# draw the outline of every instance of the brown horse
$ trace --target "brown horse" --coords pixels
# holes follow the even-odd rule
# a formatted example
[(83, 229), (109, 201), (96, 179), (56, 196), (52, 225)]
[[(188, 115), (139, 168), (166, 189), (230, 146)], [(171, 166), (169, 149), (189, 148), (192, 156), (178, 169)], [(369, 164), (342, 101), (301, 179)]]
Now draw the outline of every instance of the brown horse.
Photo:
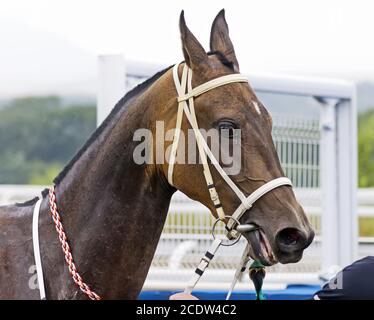
[[(105, 121), (55, 180), (57, 202), (78, 270), (89, 285), (105, 299), (135, 299), (139, 294), (150, 266), (164, 223), (172, 195), (177, 189), (203, 204), (215, 214), (215, 207), (211, 201), (200, 164), (176, 164), (174, 170), (173, 187), (167, 181), (168, 164), (136, 164), (133, 159), (133, 152), (137, 145), (133, 138), (134, 131), (139, 128), (147, 128), (154, 132), (156, 121), (163, 121), (166, 129), (175, 129), (177, 101), (171, 68), (167, 68), (141, 84), (122, 98)], [(195, 105), (199, 126), (204, 129), (226, 127), (239, 128), (241, 132), (242, 165), (239, 174), (233, 176), (233, 180), (245, 194), (249, 194), (265, 183), (275, 178), (284, 176), (271, 136), (272, 124), (271, 117), (247, 83), (233, 83), (215, 89), (196, 98)], [(261, 229), (271, 247), (262, 251), (259, 238), (245, 234), (251, 245), (251, 256), (265, 264), (298, 262), (302, 256), (303, 251), (312, 241), (314, 234), (302, 208), (296, 200), (291, 187), (282, 186), (265, 195), (241, 218), (241, 222), (255, 224)], [(0, 207), (0, 299), (39, 299), (39, 291), (30, 285), (33, 272), (34, 259), (31, 228), (35, 199), (25, 203)], [(185, 62), (193, 71), (193, 87), (218, 77), (239, 72), (239, 67), (222, 9), (213, 22), (210, 42), (211, 52), (207, 53), (187, 27), (182, 12), (180, 20), (181, 39)], [(49, 210), (48, 197), (45, 192), (40, 212), (39, 227), (40, 245), (47, 299), (88, 299), (71, 280)], [(210, 163), (212, 174), (225, 212), (232, 212), (239, 204), (239, 200)], [(182, 131), (188, 130), (188, 122), (184, 119), (182, 125)], [(165, 143), (165, 149), (171, 144)]]

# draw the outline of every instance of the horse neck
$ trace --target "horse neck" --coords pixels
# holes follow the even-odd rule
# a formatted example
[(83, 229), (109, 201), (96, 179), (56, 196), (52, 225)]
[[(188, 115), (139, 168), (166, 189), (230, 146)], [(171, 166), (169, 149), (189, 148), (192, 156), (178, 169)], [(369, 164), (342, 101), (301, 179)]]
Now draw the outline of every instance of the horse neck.
[[(136, 128), (148, 128), (155, 121), (154, 117), (168, 102), (169, 97), (159, 94), (166, 82), (171, 84), (170, 74), (166, 74), (139, 96), (131, 99), (126, 107), (122, 107), (97, 138), (72, 167), (56, 188), (57, 205), (61, 214), (63, 224), (70, 242), (78, 270), (84, 274), (85, 281), (95, 290), (105, 298), (135, 298), (141, 289), (155, 251), (167, 213), (172, 193), (164, 178), (155, 165), (137, 165), (133, 159), (133, 151), (136, 145), (132, 137)], [(50, 249), (48, 254), (57, 256), (61, 260), (62, 250)], [(67, 292), (63, 292), (63, 296), (70, 297), (78, 290), (72, 286)], [(69, 276), (65, 265), (64, 280)], [(57, 238), (54, 229), (51, 236)], [(50, 281), (50, 290), (55, 291)], [(44, 210), (49, 210), (44, 203)], [(173, 90), (168, 90), (170, 95)]]

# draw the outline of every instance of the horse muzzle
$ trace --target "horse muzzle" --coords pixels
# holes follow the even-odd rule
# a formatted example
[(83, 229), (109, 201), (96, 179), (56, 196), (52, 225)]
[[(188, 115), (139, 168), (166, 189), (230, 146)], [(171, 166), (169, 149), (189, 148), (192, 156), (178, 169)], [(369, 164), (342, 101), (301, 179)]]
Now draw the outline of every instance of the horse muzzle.
[(275, 243), (277, 255), (279, 262), (284, 263), (294, 263), (298, 262), (302, 258), (303, 252), (312, 242), (314, 238), (314, 231), (311, 229), (307, 231), (302, 230), (297, 228), (284, 228), (277, 233), (275, 237)]

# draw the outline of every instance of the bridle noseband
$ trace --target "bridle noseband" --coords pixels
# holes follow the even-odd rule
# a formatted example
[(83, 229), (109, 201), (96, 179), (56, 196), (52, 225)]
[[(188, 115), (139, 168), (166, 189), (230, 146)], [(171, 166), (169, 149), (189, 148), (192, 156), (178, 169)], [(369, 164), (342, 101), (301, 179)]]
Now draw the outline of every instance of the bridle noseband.
[[(168, 181), (173, 187), (173, 172), (178, 146), (180, 136), (183, 113), (185, 114), (194, 132), (203, 168), (203, 173), (210, 196), (215, 208), (219, 220), (223, 221), (228, 220), (226, 225), (227, 237), (231, 239), (239, 237), (242, 232), (254, 229), (253, 225), (242, 225), (238, 230), (239, 221), (243, 214), (252, 207), (254, 203), (264, 195), (278, 187), (286, 185), (292, 186), (292, 182), (287, 177), (280, 177), (272, 180), (266, 183), (247, 196), (242, 192), (223, 169), (211, 151), (206, 142), (199, 129), (195, 112), (194, 100), (197, 96), (221, 86), (233, 83), (247, 83), (248, 79), (244, 75), (238, 74), (232, 74), (219, 77), (192, 88), (192, 70), (185, 63), (183, 67), (181, 80), (179, 80), (178, 69), (180, 64), (176, 64), (173, 68), (173, 77), (178, 96), (177, 98), (178, 104), (176, 126), (169, 159), (168, 176)], [(226, 215), (223, 208), (213, 180), (208, 162), (208, 158), (221, 176), (237, 196), (241, 202), (237, 209), (230, 215)]]

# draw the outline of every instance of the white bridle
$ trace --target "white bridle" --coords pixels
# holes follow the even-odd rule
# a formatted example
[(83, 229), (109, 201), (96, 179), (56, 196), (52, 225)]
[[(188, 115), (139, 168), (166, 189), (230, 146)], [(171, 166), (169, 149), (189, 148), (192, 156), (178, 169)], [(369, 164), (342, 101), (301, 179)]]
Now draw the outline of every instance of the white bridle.
[[(179, 81), (178, 70), (179, 64), (176, 64), (173, 69), (173, 75), (174, 81), (178, 95), (178, 106), (176, 126), (169, 160), (168, 175), (168, 182), (173, 186), (173, 172), (181, 129), (183, 110), (194, 132), (200, 156), (202, 162), (204, 175), (211, 199), (216, 209), (219, 220), (223, 220), (230, 218), (226, 226), (227, 236), (230, 239), (239, 237), (241, 232), (253, 230), (255, 226), (239, 224), (239, 220), (246, 210), (249, 210), (256, 201), (267, 193), (278, 187), (285, 185), (293, 186), (291, 182), (287, 177), (276, 178), (266, 183), (246, 197), (226, 173), (215, 158), (202, 135), (199, 129), (194, 108), (194, 98), (206, 92), (223, 85), (238, 82), (249, 82), (245, 76), (238, 74), (232, 74), (220, 77), (209, 81), (197, 87), (192, 88), (192, 70), (184, 64), (181, 81)], [(240, 199), (241, 203), (231, 216), (227, 216), (223, 209), (217, 192), (214, 183), (207, 160), (208, 157), (222, 177)], [(39, 239), (38, 223), (41, 203), (43, 196), (37, 202), (33, 211), (32, 233), (34, 254), (36, 265), (39, 290), (41, 299), (45, 299), (45, 290), (43, 272), (41, 261)], [(217, 251), (222, 244), (222, 240), (216, 238), (201, 260), (186, 288), (185, 292), (190, 293), (202, 275)], [(239, 278), (250, 258), (247, 244), (228, 294), (227, 299), (229, 298), (236, 282)]]
[[(173, 169), (176, 161), (176, 157), (181, 129), (182, 120), (184, 112), (194, 132), (203, 168), (204, 177), (209, 191), (210, 197), (215, 207), (219, 219), (223, 221), (229, 217), (226, 227), (228, 239), (239, 237), (239, 230), (234, 229), (238, 227), (238, 223), (244, 212), (250, 209), (256, 201), (264, 195), (278, 187), (286, 185), (292, 186), (292, 182), (288, 178), (284, 177), (277, 178), (270, 181), (261, 186), (248, 196), (245, 195), (231, 179), (224, 170), (214, 156), (201, 133), (197, 122), (194, 105), (194, 98), (206, 92), (218, 87), (232, 83), (247, 83), (248, 81), (244, 75), (238, 74), (232, 74), (219, 77), (209, 81), (192, 89), (192, 70), (185, 64), (183, 68), (181, 81), (179, 79), (178, 70), (179, 64), (176, 64), (173, 69), (173, 77), (178, 96), (178, 107), (176, 125), (169, 161), (168, 174), (168, 181), (173, 186)], [(241, 203), (231, 216), (226, 215), (224, 211), (217, 192), (215, 186), (207, 160), (208, 158), (225, 181), (239, 198)], [(243, 231), (252, 229), (250, 224), (246, 229), (244, 225), (241, 225)]]

